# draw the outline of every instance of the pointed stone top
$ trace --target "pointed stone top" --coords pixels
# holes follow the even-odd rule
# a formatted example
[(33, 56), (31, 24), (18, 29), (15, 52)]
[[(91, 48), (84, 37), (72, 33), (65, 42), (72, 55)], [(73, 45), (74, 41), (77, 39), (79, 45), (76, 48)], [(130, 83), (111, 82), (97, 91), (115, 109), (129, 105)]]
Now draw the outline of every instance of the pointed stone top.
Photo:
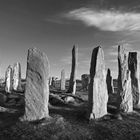
[(35, 47), (34, 48), (30, 48), (29, 47), (28, 52), (35, 53), (42, 55), (46, 55), (45, 52), (41, 51), (39, 51), (41, 50)]
[(78, 45), (73, 45), (73, 47), (72, 51), (78, 50)]
[(124, 46), (120, 46), (119, 44), (118, 48), (118, 52), (119, 52), (125, 49)]
[(37, 50), (39, 50), (35, 47), (27, 49), (30, 50), (35, 50), (33, 51)]
[(91, 64), (90, 73), (94, 75), (91, 75), (94, 77), (95, 72), (98, 71), (98, 65), (102, 65), (102, 64), (104, 60), (104, 54), (103, 50), (101, 46), (96, 47), (94, 48), (92, 53)]
[(20, 64), (21, 63), (17, 62), (13, 64), (15, 65), (13, 66), (20, 65)]
[(100, 45), (96, 47), (101, 48), (102, 48)]
[(106, 74), (111, 75), (111, 71), (108, 67), (107, 72), (108, 73)]
[[(47, 60), (48, 60), (46, 53), (42, 51), (40, 51), (38, 48), (30, 48), (28, 49), (28, 56), (30, 56), (31, 54), (37, 54), (37, 55), (40, 55), (46, 57)], [(30, 54), (30, 55), (29, 54)]]
[(12, 69), (12, 66), (10, 64), (7, 69)]

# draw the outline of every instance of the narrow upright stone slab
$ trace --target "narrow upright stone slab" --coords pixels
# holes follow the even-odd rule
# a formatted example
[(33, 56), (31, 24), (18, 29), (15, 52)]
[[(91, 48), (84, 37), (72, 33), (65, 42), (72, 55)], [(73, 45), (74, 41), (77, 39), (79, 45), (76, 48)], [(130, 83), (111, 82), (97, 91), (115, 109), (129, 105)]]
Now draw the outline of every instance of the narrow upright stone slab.
[(56, 81), (55, 77), (52, 77), (51, 82), (51, 86), (55, 87), (55, 79)]
[(17, 91), (20, 90), (21, 90), (21, 69), (20, 62), (19, 64), (18, 62), (14, 64), (13, 69), (13, 82), (12, 87), (13, 85), (13, 90)]
[(78, 48), (74, 46), (72, 50), (72, 62), (71, 73), (70, 77), (69, 86), (68, 92), (69, 92), (75, 95), (76, 89), (76, 78), (77, 72), (78, 58)]
[(46, 54), (41, 52), (35, 48), (28, 50), (27, 64), (26, 81), (25, 100), (25, 113), (22, 119), (20, 120), (33, 121), (39, 120), (44, 118), (49, 117), (48, 105), (49, 95), (49, 86), (48, 82), (49, 78), (49, 63)]
[(108, 92), (108, 94), (110, 94), (114, 93), (113, 87), (113, 83), (110, 69), (108, 69), (107, 72), (106, 80)]
[(138, 63), (137, 52), (129, 52), (128, 63), (128, 67), (131, 73), (130, 75), (131, 79), (132, 92), (133, 98), (133, 105), (136, 106), (138, 105), (140, 101), (139, 102), (140, 98), (139, 84), (138, 81)]
[(52, 77), (49, 77), (49, 86), (51, 86), (52, 82)]
[[(119, 73), (118, 78), (118, 92), (117, 96), (118, 94), (117, 106), (118, 112), (122, 111), (123, 112), (131, 112), (133, 107), (132, 103), (131, 105), (132, 99), (132, 91), (130, 81), (128, 69), (128, 56), (124, 48), (122, 47), (124, 46), (118, 46), (118, 75)], [(127, 102), (126, 100), (127, 97)]]
[(108, 97), (106, 81), (106, 74), (104, 58), (104, 53), (101, 47), (100, 46), (95, 48), (94, 47), (92, 54), (91, 62), (90, 67), (90, 76), (89, 91), (88, 102), (89, 100), (89, 115), (90, 119), (94, 119), (102, 117), (107, 114), (107, 107)]
[(83, 74), (82, 76), (81, 74), (82, 87), (82, 88), (84, 91), (88, 91), (89, 78), (89, 74)]
[(65, 90), (65, 71), (64, 68), (61, 72), (61, 90)]
[(132, 112), (133, 110), (133, 96), (131, 90), (132, 90), (131, 85), (130, 71), (128, 69), (126, 75), (126, 80), (124, 81), (123, 90), (124, 92), (121, 93), (121, 95), (123, 98), (122, 103), (121, 101), (120, 107), (121, 111), (126, 112)]
[(6, 85), (5, 86), (5, 90), (7, 93), (11, 93), (12, 91), (12, 73), (13, 75), (12, 71), (12, 67), (9, 65), (6, 71), (5, 78)]

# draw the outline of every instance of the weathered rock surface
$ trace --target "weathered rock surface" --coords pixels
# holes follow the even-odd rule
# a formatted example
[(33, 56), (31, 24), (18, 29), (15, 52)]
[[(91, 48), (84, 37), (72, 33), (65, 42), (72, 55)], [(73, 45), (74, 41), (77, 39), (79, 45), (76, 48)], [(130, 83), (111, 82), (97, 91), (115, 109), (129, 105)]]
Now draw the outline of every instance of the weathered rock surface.
[(128, 67), (131, 73), (130, 72), (131, 82), (132, 89), (133, 101), (133, 105), (135, 106), (139, 104), (140, 100), (140, 93), (139, 89), (138, 76), (138, 63), (137, 52), (129, 52), (128, 63)]
[(105, 66), (104, 57), (104, 53), (101, 47), (100, 46), (95, 48), (94, 47), (92, 54), (90, 69), (90, 76), (89, 91), (89, 113), (90, 119), (99, 118), (107, 114), (107, 107), (108, 97), (106, 81), (106, 75)]
[(27, 65), (26, 81), (25, 100), (25, 113), (22, 119), (20, 120), (33, 121), (38, 120), (49, 117), (48, 105), (49, 95), (49, 86), (48, 82), (49, 78), (49, 64), (48, 59), (46, 55), (35, 48), (28, 50)]
[(13, 82), (12, 87), (13, 85), (13, 90), (17, 91), (20, 90), (21, 90), (21, 69), (20, 62), (19, 64), (18, 62), (14, 64), (13, 69)]
[(61, 72), (61, 90), (65, 90), (65, 71), (64, 68)]
[(72, 50), (72, 62), (71, 73), (70, 77), (69, 86), (68, 92), (71, 93), (75, 95), (76, 89), (76, 78), (77, 72), (78, 58), (78, 48), (74, 46)]
[(69, 96), (65, 97), (65, 99), (64, 99), (66, 103), (72, 103), (76, 100), (72, 97)]
[(106, 80), (108, 92), (108, 94), (110, 94), (114, 93), (113, 88), (113, 83), (110, 69), (108, 69), (107, 72)]
[(118, 78), (118, 93), (117, 106), (118, 112), (122, 111), (123, 112), (131, 112), (133, 109), (132, 98), (131, 94), (132, 96), (132, 90), (130, 82), (132, 80), (129, 78), (128, 63), (128, 56), (124, 48), (122, 47), (124, 46), (118, 46), (118, 69), (119, 73)]
[(127, 70), (126, 80), (125, 81), (123, 87), (124, 88), (122, 93), (121, 94), (122, 99), (123, 99), (120, 106), (120, 110), (123, 112), (132, 112), (133, 110), (133, 98), (132, 94), (131, 90), (132, 92), (131, 83), (130, 72), (131, 71)]
[(12, 73), (13, 75), (12, 71), (12, 67), (9, 65), (6, 71), (5, 78), (6, 85), (5, 86), (5, 90), (7, 93), (11, 93), (12, 91)]

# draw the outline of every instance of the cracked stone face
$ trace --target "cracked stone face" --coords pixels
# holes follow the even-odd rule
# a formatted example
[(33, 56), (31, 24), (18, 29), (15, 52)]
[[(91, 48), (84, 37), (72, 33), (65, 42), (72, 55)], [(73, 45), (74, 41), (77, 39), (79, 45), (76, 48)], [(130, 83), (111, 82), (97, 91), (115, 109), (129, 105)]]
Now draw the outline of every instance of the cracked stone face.
[(124, 46), (118, 46), (118, 68), (119, 72), (118, 79), (118, 95), (117, 93), (118, 97), (117, 104), (118, 111), (126, 112), (130, 112), (133, 111), (133, 105), (132, 100), (133, 102), (132, 95), (131, 80), (130, 76), (130, 72), (128, 68), (128, 56), (125, 50), (126, 49), (122, 47)]
[(25, 96), (25, 113), (22, 119), (24, 120), (31, 121), (39, 120), (44, 118), (49, 117), (48, 105), (49, 95), (49, 83), (48, 85), (49, 77), (49, 64), (48, 59), (45, 53), (43, 53), (38, 50), (34, 48), (35, 49), (30, 49), (28, 50), (27, 65), (26, 85)]
[(107, 90), (106, 77), (105, 64), (104, 59), (104, 55), (103, 51), (101, 47), (97, 47), (93, 49), (93, 51), (91, 61), (90, 72), (90, 76), (89, 91), (89, 115), (90, 119), (98, 118), (102, 117), (107, 114), (107, 109), (108, 95)]

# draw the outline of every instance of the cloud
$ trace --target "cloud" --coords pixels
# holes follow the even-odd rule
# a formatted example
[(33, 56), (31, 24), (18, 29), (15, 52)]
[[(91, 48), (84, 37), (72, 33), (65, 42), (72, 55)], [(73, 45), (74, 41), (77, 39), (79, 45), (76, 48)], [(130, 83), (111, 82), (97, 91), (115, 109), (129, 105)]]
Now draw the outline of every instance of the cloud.
[(81, 8), (79, 9), (78, 9), (71, 11), (64, 15), (65, 17), (69, 19), (82, 21), (86, 26), (91, 27), (93, 27), (92, 26), (104, 31), (135, 31), (140, 30), (140, 13), (130, 12), (123, 12), (112, 10), (114, 11), (105, 10), (101, 10), (99, 11), (88, 8)]

